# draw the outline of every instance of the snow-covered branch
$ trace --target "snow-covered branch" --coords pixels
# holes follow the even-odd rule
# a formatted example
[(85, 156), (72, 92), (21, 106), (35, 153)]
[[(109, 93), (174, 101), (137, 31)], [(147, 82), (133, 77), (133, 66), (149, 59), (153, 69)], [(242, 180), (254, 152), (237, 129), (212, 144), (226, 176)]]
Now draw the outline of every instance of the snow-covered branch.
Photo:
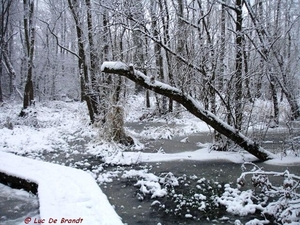
[(220, 119), (215, 115), (209, 111), (204, 109), (197, 101), (190, 96), (184, 93), (180, 90), (167, 84), (157, 81), (153, 77), (149, 77), (139, 71), (134, 69), (133, 67), (121, 62), (104, 62), (101, 67), (101, 71), (107, 73), (111, 73), (116, 74), (127, 77), (127, 78), (144, 87), (157, 93), (165, 96), (170, 98), (175, 101), (181, 104), (191, 113), (197, 117), (205, 122), (212, 127), (217, 131), (230, 139), (250, 153), (257, 157), (258, 159), (263, 160), (267, 160), (275, 157), (274, 155), (268, 151), (264, 149), (255, 142), (248, 138), (238, 131)]
[[(232, 188), (229, 184), (225, 185), (225, 192), (217, 201), (221, 204), (226, 206), (228, 212), (230, 212), (234, 214), (243, 216), (251, 213), (252, 214), (259, 212), (266, 219), (262, 220), (256, 220), (256, 222), (267, 224), (298, 224), (300, 221), (300, 193), (299, 195), (300, 187), (300, 177), (291, 173), (287, 170), (282, 172), (265, 171), (253, 164), (254, 169), (243, 172), (237, 180), (238, 188)], [(246, 182), (246, 176), (251, 176), (251, 184), (255, 187), (256, 191), (249, 190), (241, 191), (240, 189)], [(270, 181), (269, 176), (278, 179), (282, 178), (282, 182), (275, 185)], [(252, 224), (253, 220), (246, 224)]]

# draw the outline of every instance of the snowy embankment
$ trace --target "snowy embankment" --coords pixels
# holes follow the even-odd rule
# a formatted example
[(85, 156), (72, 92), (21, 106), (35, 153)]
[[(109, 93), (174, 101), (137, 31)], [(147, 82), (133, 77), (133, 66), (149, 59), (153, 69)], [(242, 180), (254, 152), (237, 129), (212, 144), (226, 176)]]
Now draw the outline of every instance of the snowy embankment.
[[(144, 145), (142, 141), (165, 139), (171, 139), (176, 136), (182, 137), (182, 142), (187, 142), (189, 135), (201, 132), (209, 132), (210, 128), (205, 123), (185, 112), (181, 112), (179, 116), (175, 115), (169, 115), (163, 118), (148, 118), (153, 122), (159, 122), (161, 126), (148, 127), (142, 126), (142, 131), (126, 130), (135, 139), (136, 145), (129, 148), (102, 139), (98, 128), (90, 126), (85, 103), (74, 102), (70, 103), (55, 101), (51, 102), (37, 103), (27, 118), (21, 118), (17, 116), (21, 107), (20, 105), (6, 104), (1, 106), (0, 117), (0, 171), (32, 181), (38, 184), (38, 192), (40, 200), (41, 219), (83, 219), (82, 223), (91, 224), (121, 224), (120, 220), (95, 181), (99, 183), (106, 182), (115, 175), (104, 171), (101, 164), (89, 169), (93, 177), (85, 172), (70, 168), (28, 159), (28, 157), (43, 159), (47, 155), (67, 158), (63, 164), (72, 167), (76, 167), (76, 161), (68, 160), (77, 154), (86, 158), (87, 154), (95, 156), (100, 156), (104, 163), (119, 164), (132, 164), (140, 162), (153, 162), (177, 160), (196, 160), (200, 161), (217, 160), (227, 160), (237, 163), (256, 160), (253, 156), (244, 151), (234, 152), (221, 152), (211, 151), (208, 144), (199, 144), (198, 151), (188, 151), (189, 149), (183, 148), (181, 153), (165, 154), (161, 151), (150, 153), (142, 152)], [(149, 193), (161, 196), (166, 192), (160, 179), (147, 176), (137, 171), (132, 174), (125, 173), (125, 177), (132, 176), (137, 176), (143, 179), (151, 179), (135, 184), (145, 193)], [(135, 96), (128, 100), (125, 110), (127, 114), (127, 122), (136, 122), (143, 115), (149, 113), (149, 109), (145, 109), (140, 105), (144, 98)], [(277, 159), (271, 160), (267, 163), (276, 164), (300, 164), (300, 157), (286, 156), (279, 154)], [(27, 158), (18, 157), (4, 152), (8, 152), (26, 156)], [(99, 220), (98, 222), (90, 222), (89, 218)], [(96, 218), (92, 215), (97, 212)]]
[(12, 154), (0, 152), (0, 172), (3, 172), (8, 175), (31, 181), (38, 185), (39, 206), (40, 218), (24, 218), (29, 224), (38, 222), (43, 223), (56, 223), (60, 224), (65, 223), (72, 223), (106, 225), (113, 225), (122, 224), (121, 220), (109, 202), (107, 198), (96, 183), (94, 178), (88, 173), (77, 169), (44, 162), (14, 155)]
[[(74, 154), (78, 153), (78, 149), (84, 154), (89, 153), (95, 155), (101, 156), (106, 163), (121, 164), (129, 164), (141, 162), (151, 162), (177, 160), (228, 160), (237, 163), (256, 160), (253, 156), (244, 151), (236, 152), (223, 152), (211, 151), (208, 145), (200, 145), (198, 151), (187, 151), (190, 149), (185, 149), (182, 153), (164, 154), (158, 151), (155, 153), (148, 153), (142, 152), (145, 145), (138, 140), (143, 139), (171, 139), (175, 136), (179, 136), (185, 139), (191, 134), (203, 132), (211, 133), (211, 128), (201, 120), (186, 112), (181, 112), (181, 116), (171, 115), (164, 118), (152, 118), (152, 122), (157, 122), (162, 124), (161, 126), (144, 128), (141, 132), (137, 132), (127, 129), (127, 133), (133, 137), (135, 141), (135, 146), (124, 151), (124, 147), (119, 145), (102, 140), (99, 134), (99, 129), (88, 125), (89, 121), (88, 115), (85, 103), (71, 102), (69, 103), (58, 101), (39, 103), (32, 109), (34, 113), (28, 118), (17, 118), (22, 105), (16, 106), (11, 104), (2, 106), (0, 114), (0, 151), (9, 152), (35, 158), (48, 152), (52, 152)], [(150, 110), (143, 107), (144, 96), (133, 96), (127, 100), (127, 105), (125, 105), (126, 119), (127, 122), (139, 121), (143, 114), (147, 114)], [(300, 157), (288, 156), (283, 157), (279, 153), (277, 158), (268, 161), (267, 163), (280, 165), (295, 164), (300, 164)], [(76, 149), (77, 142), (81, 140), (86, 144)], [(9, 128), (9, 123), (12, 123), (13, 128)]]

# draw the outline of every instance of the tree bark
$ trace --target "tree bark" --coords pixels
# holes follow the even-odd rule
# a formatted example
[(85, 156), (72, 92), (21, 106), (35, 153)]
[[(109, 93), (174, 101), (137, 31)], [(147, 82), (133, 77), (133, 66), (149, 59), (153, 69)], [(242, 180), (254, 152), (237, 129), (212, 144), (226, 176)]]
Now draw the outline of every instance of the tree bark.
[[(8, 55), (8, 51), (6, 46), (4, 46), (2, 51), (3, 59), (5, 65), (9, 74), (12, 88), (11, 92), (11, 96), (16, 97), (14, 96), (16, 89), (17, 91), (16, 84), (16, 73), (14, 68)], [(0, 94), (0, 103), (1, 101), (1, 92)], [(1, 68), (2, 70), (2, 67)]]
[[(156, 42), (154, 42), (154, 54), (156, 69), (157, 67), (156, 73), (153, 78), (154, 79), (159, 79), (163, 81), (165, 80), (164, 67), (162, 52), (162, 47)], [(160, 39), (160, 33), (159, 28), (160, 24), (158, 23), (159, 19), (157, 15), (158, 6), (156, 2), (152, 0), (151, 3), (150, 18), (151, 16), (151, 27), (153, 35), (156, 39)], [(157, 96), (156, 95), (157, 110), (158, 110), (160, 114), (165, 114), (167, 111), (167, 100), (165, 96), (164, 95), (161, 99)]]
[(93, 111), (95, 115), (99, 115), (99, 100), (97, 92), (97, 75), (99, 66), (98, 61), (99, 61), (96, 53), (96, 49), (93, 38), (93, 31), (94, 29), (92, 17), (92, 10), (91, 1), (89, 0), (85, 0), (87, 8), (87, 15), (88, 35), (88, 40), (90, 49), (89, 54), (90, 65), (90, 69), (91, 87), (89, 87), (91, 93), (90, 94), (91, 103), (93, 108)]
[(274, 117), (274, 121), (278, 126), (279, 122), (279, 107), (277, 94), (276, 85), (276, 81), (274, 75), (272, 74), (273, 72), (270, 67), (270, 69), (268, 69), (270, 74), (269, 74), (268, 78), (270, 82), (270, 86), (272, 98), (273, 103)]
[[(220, 48), (219, 52), (220, 52), (219, 60), (220, 66), (219, 70), (220, 72), (220, 76), (217, 77), (218, 81), (217, 86), (219, 90), (222, 90), (224, 82), (224, 77), (226, 65), (225, 62), (226, 44), (226, 8), (222, 3), (221, 8), (221, 20), (220, 27), (221, 25), (220, 43)], [(225, 0), (225, 4), (226, 2), (228, 0)]]
[[(144, 35), (141, 35), (139, 31), (133, 29), (132, 34), (132, 43), (135, 48), (132, 56), (137, 68), (140, 68), (141, 71), (145, 72), (145, 60), (146, 56), (145, 55), (143, 42), (145, 41), (144, 39)], [(130, 12), (132, 17), (133, 17), (138, 21), (145, 21), (145, 11), (143, 1), (137, 0), (133, 0), (131, 1), (127, 1), (126, 8), (124, 9), (129, 11), (127, 12)], [(143, 29), (143, 28), (138, 22), (131, 20), (130, 19), (129, 24), (132, 27), (139, 27), (139, 29)], [(135, 93), (143, 92), (143, 88), (136, 84), (135, 89)]]
[(2, 60), (2, 55), (0, 52), (0, 103), (4, 102), (3, 101), (2, 85), (2, 81), (1, 83), (2, 77), (2, 62), (1, 64)]
[(3, 71), (2, 62), (2, 46), (1, 46), (2, 44), (0, 43), (0, 51), (1, 49), (0, 56), (0, 103), (4, 102), (3, 101), (3, 97), (2, 86), (2, 75)]
[[(164, 44), (168, 46), (169, 48), (171, 47), (170, 30), (170, 18), (167, 0), (160, 0), (158, 1), (161, 13), (162, 16), (161, 16), (163, 32), (163, 38)], [(175, 82), (172, 71), (171, 60), (171, 56), (169, 52), (165, 52), (165, 55), (167, 67), (167, 74), (169, 81), (171, 85), (175, 86)], [(173, 112), (173, 101), (169, 97), (168, 112)]]
[(88, 68), (86, 60), (86, 51), (84, 45), (84, 36), (80, 21), (79, 22), (80, 17), (75, 7), (78, 7), (78, 3), (77, 0), (68, 0), (68, 5), (71, 11), (71, 13), (75, 22), (77, 38), (78, 52), (79, 57), (78, 60), (78, 67), (80, 74), (81, 96), (81, 101), (85, 100), (87, 104), (88, 109), (91, 123), (94, 123), (95, 119), (95, 113), (91, 98), (88, 94), (89, 90), (89, 83)]
[(33, 22), (34, 8), (34, 2), (32, 1), (23, 0), (24, 10), (25, 11), (24, 18), (24, 28), (25, 40), (27, 63), (27, 76), (24, 93), (23, 104), (23, 108), (20, 114), (20, 116), (25, 116), (26, 114), (24, 110), (29, 106), (33, 104), (34, 98), (34, 91), (32, 78), (33, 74), (33, 58), (34, 54), (35, 36), (35, 30)]
[(235, 33), (236, 31), (236, 37), (235, 41), (236, 47), (235, 70), (235, 111), (236, 129), (241, 130), (243, 117), (242, 100), (243, 102), (243, 87), (242, 83), (243, 77), (242, 79), (243, 59), (243, 43), (242, 28), (242, 24), (243, 18), (242, 9), (243, 1), (241, 0), (236, 0), (236, 28)]
[(209, 111), (203, 109), (201, 105), (194, 99), (191, 96), (183, 94), (180, 90), (176, 88), (158, 81), (152, 80), (139, 71), (136, 70), (132, 67), (120, 62), (104, 62), (102, 65), (101, 70), (106, 73), (118, 74), (119, 75), (124, 76), (136, 83), (159, 94), (163, 95), (170, 98), (184, 106), (188, 111), (197, 117), (205, 122), (219, 132), (230, 139), (238, 145), (256, 157), (260, 160), (266, 160), (274, 158), (274, 155), (270, 152), (264, 149), (257, 143), (253, 141), (245, 136), (240, 132), (231, 126), (230, 126)]

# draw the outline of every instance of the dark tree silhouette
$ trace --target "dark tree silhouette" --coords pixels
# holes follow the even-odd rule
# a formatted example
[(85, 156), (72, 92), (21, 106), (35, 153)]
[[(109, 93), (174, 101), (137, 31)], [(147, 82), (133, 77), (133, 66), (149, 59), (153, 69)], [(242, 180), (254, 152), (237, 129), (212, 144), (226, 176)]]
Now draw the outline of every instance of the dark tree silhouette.
[(34, 97), (33, 78), (32, 80), (33, 72), (33, 63), (35, 40), (35, 29), (33, 20), (34, 14), (34, 1), (29, 0), (23, 0), (24, 10), (24, 28), (25, 44), (26, 48), (27, 70), (27, 78), (25, 86), (23, 104), (23, 108), (20, 114), (20, 116), (25, 116), (26, 114), (24, 110), (34, 103)]

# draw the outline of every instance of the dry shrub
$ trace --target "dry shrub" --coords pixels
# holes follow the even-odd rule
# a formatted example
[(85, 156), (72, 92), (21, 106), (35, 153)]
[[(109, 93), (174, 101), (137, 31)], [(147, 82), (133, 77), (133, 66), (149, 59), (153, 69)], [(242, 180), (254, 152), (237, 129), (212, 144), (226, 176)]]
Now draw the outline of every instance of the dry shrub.
[(124, 108), (121, 106), (117, 105), (113, 105), (110, 109), (106, 116), (105, 129), (104, 127), (105, 136), (108, 140), (117, 142), (126, 145), (132, 145), (133, 143), (133, 139), (129, 136), (126, 135), (124, 128)]

